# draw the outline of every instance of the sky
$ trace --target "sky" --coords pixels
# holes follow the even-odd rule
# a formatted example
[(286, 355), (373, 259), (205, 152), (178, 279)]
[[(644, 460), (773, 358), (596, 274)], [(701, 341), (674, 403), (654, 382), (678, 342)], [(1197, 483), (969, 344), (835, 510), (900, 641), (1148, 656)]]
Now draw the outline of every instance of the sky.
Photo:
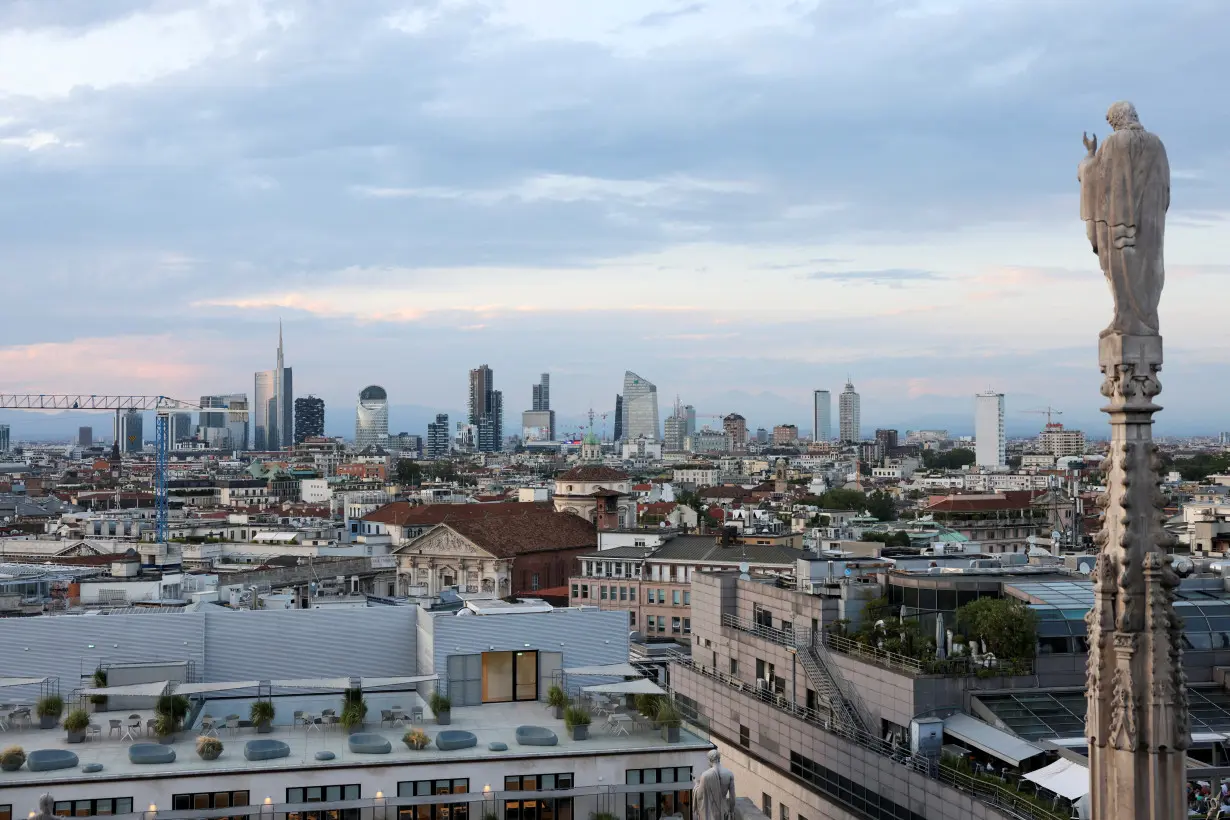
[[(422, 433), (430, 413), (464, 409), (469, 368), (490, 364), (512, 433), (539, 371), (552, 373), (552, 402), (564, 427), (577, 426), (588, 408), (609, 413), (627, 368), (658, 385), (663, 418), (677, 395), (703, 415), (741, 412), (753, 427), (792, 422), (809, 434), (812, 389), (840, 391), (849, 377), (861, 394), (863, 427), (972, 429), (974, 393), (991, 388), (1006, 393), (1008, 432), (1036, 430), (1046, 417), (1025, 412), (1053, 405), (1093, 436), (1104, 432), (1095, 344), (1112, 302), (1079, 220), (1076, 176), (1083, 130), (1105, 134), (1108, 104), (1128, 98), (1167, 146), (1173, 175), (1161, 317), (1166, 352), (1159, 434), (1230, 430), (1224, 306), (1230, 287), (1230, 107), (1224, 104), (1230, 5), (1221, 0), (1120, 0), (1111, 7), (1056, 0), (272, 0), (6, 0), (0, 21), (0, 392), (149, 393), (185, 398), (253, 390), (253, 372), (273, 367), (279, 318), (297, 393), (324, 397), (329, 432), (352, 434), (356, 394), (371, 382), (388, 389), (393, 429)], [(72, 422), (0, 412), (14, 434)]]

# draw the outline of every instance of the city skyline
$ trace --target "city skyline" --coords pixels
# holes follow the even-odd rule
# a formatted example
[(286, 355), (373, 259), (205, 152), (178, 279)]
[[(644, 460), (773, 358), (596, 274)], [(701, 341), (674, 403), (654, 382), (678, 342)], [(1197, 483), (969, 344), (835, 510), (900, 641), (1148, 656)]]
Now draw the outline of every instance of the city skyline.
[[(1081, 131), (1105, 132), (1104, 101), (1130, 96), (1148, 127), (1166, 138), (1174, 168), (1163, 317), (1171, 359), (1159, 432), (1216, 432), (1227, 391), (1213, 306), (1226, 282), (1227, 174), (1217, 140), (1230, 115), (1201, 101), (1216, 98), (1229, 10), (1216, 5), (1128, 3), (1112, 20), (1073, 19), (1064, 4), (885, 4), (834, 11), (810, 2), (771, 1), (759, 16), (730, 1), (642, 24), (642, 3), (612, 4), (592, 21), (491, 0), (492, 18), (446, 7), (415, 22), (398, 13), (272, 4), (287, 14), (227, 15), (224, 3), (169, 10), (137, 1), (105, 8), (23, 3), (0, 11), (0, 93), (7, 111), (0, 125), (1, 263), (15, 271), (5, 297), (28, 308), (10, 316), (0, 366), (8, 392), (72, 392), (124, 392), (184, 396), (251, 391), (250, 372), (265, 369), (268, 327), (284, 315), (299, 382), (340, 411), (366, 383), (454, 412), (472, 363), (488, 359), (506, 385), (522, 385), (545, 369), (558, 378), (553, 405), (561, 416), (608, 404), (628, 366), (708, 412), (740, 412), (755, 424), (808, 423), (813, 388), (839, 390), (847, 369), (857, 377), (868, 426), (967, 415), (968, 396), (994, 381), (1024, 407), (1061, 406), (1086, 430), (1098, 425), (1096, 379), (1084, 364), (1103, 317), (1085, 310), (1107, 293), (1075, 220)], [(1149, 70), (1124, 68), (1087, 45), (1096, 24), (1098, 40), (1151, 55)], [(564, 49), (584, 67), (576, 77), (543, 77), (533, 68)], [(544, 354), (538, 361), (495, 361), (532, 333)], [(769, 393), (764, 413), (729, 400), (730, 373), (747, 394)], [(404, 350), (432, 350), (412, 375), (401, 371)], [(411, 100), (396, 117), (377, 99), (403, 91)], [(47, 72), (31, 72), (23, 53), (43, 54)], [(317, 99), (321, 105), (286, 111), (285, 99)], [(661, 53), (673, 54), (670, 76), (656, 69)], [(991, 135), (971, 123), (1014, 123)], [(560, 110), (564, 119), (546, 127), (540, 112)], [(320, 75), (298, 70), (308, 52)], [(580, 77), (602, 77), (601, 94)], [(647, 76), (660, 94), (643, 97)], [(361, 56), (342, 44), (366, 42)], [(465, 163), (447, 145), (465, 145)], [(896, 418), (872, 415), (890, 404)]]

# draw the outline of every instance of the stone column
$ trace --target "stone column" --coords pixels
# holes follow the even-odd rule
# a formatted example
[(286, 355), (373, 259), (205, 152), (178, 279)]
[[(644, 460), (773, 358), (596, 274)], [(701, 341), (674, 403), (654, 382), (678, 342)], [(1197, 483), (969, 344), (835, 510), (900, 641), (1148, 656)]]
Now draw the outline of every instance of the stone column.
[(1110, 416), (1111, 442), (1105, 469), (1107, 490), (1096, 502), (1104, 512), (1102, 528), (1095, 539), (1100, 550), (1093, 574), (1094, 605), (1087, 618), (1090, 647), (1087, 670), (1088, 720), (1092, 820), (1178, 820), (1186, 817), (1184, 757), (1190, 740), (1185, 679), (1181, 661), (1180, 629), (1172, 603), (1178, 582), (1166, 550), (1174, 541), (1164, 530), (1164, 498), (1159, 488), (1158, 453), (1152, 437), (1152, 416), (1161, 408), (1152, 402), (1162, 389), (1157, 376), (1162, 364), (1162, 337), (1157, 335), (1127, 335), (1111, 332), (1100, 338), (1099, 363), (1105, 378), (1100, 392), (1110, 400), (1102, 410)]

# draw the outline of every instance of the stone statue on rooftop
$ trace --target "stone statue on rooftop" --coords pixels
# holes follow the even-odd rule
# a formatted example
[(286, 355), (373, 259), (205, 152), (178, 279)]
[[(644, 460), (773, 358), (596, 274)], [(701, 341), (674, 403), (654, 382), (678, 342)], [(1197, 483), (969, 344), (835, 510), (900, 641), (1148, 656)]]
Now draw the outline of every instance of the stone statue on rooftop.
[(56, 816), (54, 809), (54, 798), (48, 793), (44, 793), (39, 798), (37, 812), (32, 814), (35, 820), (55, 820)]
[(716, 748), (707, 753), (711, 767), (700, 775), (692, 791), (692, 802), (693, 820), (734, 820), (736, 798), (733, 772), (720, 766), (721, 756)]
[(1083, 135), (1087, 154), (1077, 167), (1081, 190), (1080, 215), (1087, 228), (1087, 235), (1114, 297), (1114, 319), (1101, 335), (1155, 336), (1159, 334), (1158, 305), (1164, 281), (1163, 246), (1165, 219), (1170, 199), (1170, 173), (1166, 151), (1160, 138), (1144, 129), (1131, 102), (1122, 101), (1112, 104), (1106, 116), (1114, 131), (1099, 145), (1096, 136)]

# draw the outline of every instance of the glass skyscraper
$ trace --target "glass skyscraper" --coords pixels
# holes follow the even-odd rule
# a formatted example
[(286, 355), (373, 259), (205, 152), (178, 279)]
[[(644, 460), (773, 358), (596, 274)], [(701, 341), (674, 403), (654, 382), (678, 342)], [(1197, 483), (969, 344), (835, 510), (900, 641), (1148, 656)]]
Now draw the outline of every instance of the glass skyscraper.
[(387, 394), (383, 387), (372, 385), (361, 390), (356, 412), (355, 444), (357, 450), (361, 451), (370, 446), (385, 448), (388, 444), (388, 409)]
[(280, 323), (277, 355), (277, 365), (274, 370), (258, 372), (255, 377), (255, 401), (252, 410), (255, 418), (253, 446), (255, 450), (278, 450), (291, 446), (294, 432), (294, 414), (292, 369), (284, 366), (282, 335)]
[(633, 441), (641, 437), (656, 441), (660, 439), (660, 433), (656, 385), (642, 378), (632, 371), (626, 371), (622, 396), (622, 431), (624, 441)]

